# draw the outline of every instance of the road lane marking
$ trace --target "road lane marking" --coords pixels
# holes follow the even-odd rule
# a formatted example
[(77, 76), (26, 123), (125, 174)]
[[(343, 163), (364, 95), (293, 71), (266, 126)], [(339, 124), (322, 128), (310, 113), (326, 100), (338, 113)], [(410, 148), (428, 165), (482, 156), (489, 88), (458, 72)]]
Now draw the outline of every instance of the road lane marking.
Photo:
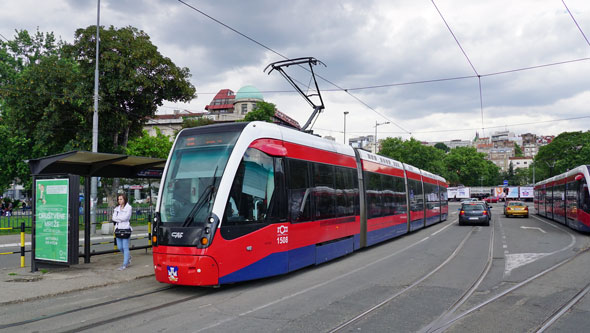
[(541, 231), (542, 233), (546, 233), (542, 228), (538, 227), (534, 227), (520, 226), (521, 229), (531, 229)]

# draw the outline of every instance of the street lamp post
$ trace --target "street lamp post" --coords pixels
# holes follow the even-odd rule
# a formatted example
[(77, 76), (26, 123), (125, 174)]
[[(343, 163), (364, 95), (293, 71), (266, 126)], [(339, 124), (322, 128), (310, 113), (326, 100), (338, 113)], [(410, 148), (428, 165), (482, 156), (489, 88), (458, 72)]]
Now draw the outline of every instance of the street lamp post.
[[(99, 90), (99, 48), (100, 8), (100, 0), (97, 0), (97, 14), (96, 37), (96, 61), (95, 68), (94, 91), (94, 106), (93, 117), (92, 140), (92, 152), (98, 152), (98, 108), (99, 98), (98, 94)], [(98, 185), (97, 177), (91, 177), (90, 210), (90, 216), (91, 234), (95, 233), (96, 229), (96, 212)], [(88, 201), (88, 198), (84, 199)]]
[(390, 123), (389, 121), (381, 123), (379, 123), (376, 121), (375, 129), (374, 146), (374, 152), (376, 155), (377, 151), (377, 142), (378, 144), (377, 137), (377, 127), (381, 125), (389, 124)]
[(344, 138), (343, 142), (346, 146), (346, 117), (348, 113), (349, 115), (349, 111), (345, 111), (343, 112), (344, 114)]

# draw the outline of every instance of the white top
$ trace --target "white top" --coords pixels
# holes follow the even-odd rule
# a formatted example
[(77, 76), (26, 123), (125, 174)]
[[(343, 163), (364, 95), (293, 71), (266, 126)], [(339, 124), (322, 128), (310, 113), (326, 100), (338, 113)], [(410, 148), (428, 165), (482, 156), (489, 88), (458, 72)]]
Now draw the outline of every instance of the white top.
[(131, 217), (132, 213), (132, 208), (127, 202), (123, 209), (118, 204), (114, 210), (112, 219), (115, 223), (115, 228), (120, 229), (129, 229), (133, 230), (131, 226), (129, 221)]

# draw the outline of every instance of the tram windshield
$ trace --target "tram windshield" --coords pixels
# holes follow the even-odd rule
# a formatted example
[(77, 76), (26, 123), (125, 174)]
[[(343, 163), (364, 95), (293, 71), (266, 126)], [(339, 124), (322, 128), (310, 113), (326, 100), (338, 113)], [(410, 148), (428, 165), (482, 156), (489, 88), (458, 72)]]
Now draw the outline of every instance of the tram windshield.
[(240, 132), (231, 132), (190, 134), (179, 137), (172, 153), (163, 186), (163, 193), (160, 208), (161, 223), (181, 223), (185, 226), (205, 223), (211, 212), (216, 191), (230, 155)]

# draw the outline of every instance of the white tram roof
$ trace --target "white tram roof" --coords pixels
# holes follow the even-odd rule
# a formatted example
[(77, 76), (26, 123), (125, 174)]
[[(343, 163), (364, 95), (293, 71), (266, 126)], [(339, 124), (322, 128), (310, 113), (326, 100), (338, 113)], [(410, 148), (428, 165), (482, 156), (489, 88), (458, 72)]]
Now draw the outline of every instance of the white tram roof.
[(386, 157), (368, 152), (364, 150), (358, 150), (361, 160), (365, 160), (382, 165), (402, 170), (404, 169), (403, 166), (404, 164), (396, 160)]
[(549, 178), (536, 183), (535, 186), (539, 186), (544, 185), (548, 183), (566, 178), (580, 173), (583, 174), (586, 179), (590, 179), (589, 165), (581, 165), (566, 172)]
[(253, 141), (260, 138), (269, 138), (287, 141), (292, 143), (299, 144), (327, 151), (355, 157), (354, 150), (352, 147), (329, 140), (310, 134), (286, 127), (261, 121), (256, 121), (254, 122), (250, 122), (244, 129), (242, 135), (246, 136)]
[(331, 152), (337, 153), (354, 157), (354, 150), (352, 147), (329, 140), (324, 139), (320, 137), (293, 129), (286, 127), (266, 122), (258, 121), (254, 121), (248, 123), (244, 128), (240, 136), (240, 140), (245, 140), (248, 144), (254, 140), (267, 138), (272, 139), (281, 140), (292, 143), (298, 144)]

